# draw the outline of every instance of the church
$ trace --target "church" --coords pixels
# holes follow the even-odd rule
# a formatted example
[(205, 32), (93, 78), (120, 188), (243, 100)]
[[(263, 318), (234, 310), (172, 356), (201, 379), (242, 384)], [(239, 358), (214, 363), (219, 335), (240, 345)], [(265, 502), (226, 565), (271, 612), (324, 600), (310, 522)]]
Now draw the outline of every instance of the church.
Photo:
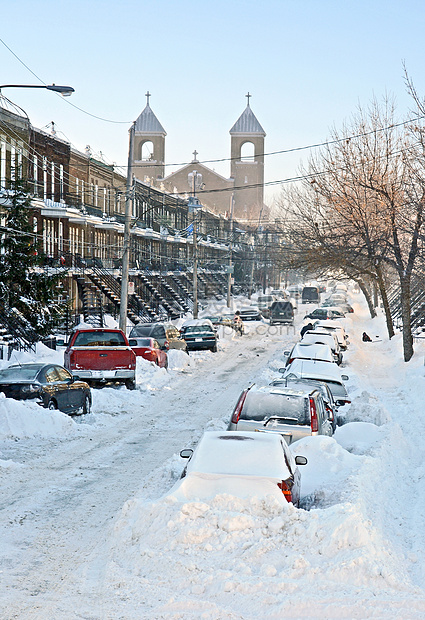
[(251, 94), (247, 94), (247, 106), (230, 130), (230, 175), (227, 179), (197, 160), (196, 149), (193, 161), (165, 177), (165, 144), (166, 132), (149, 105), (150, 94), (148, 91), (146, 106), (135, 122), (132, 148), (130, 156), (132, 174), (141, 182), (150, 184), (157, 189), (182, 196), (196, 195), (202, 205), (218, 215), (231, 215), (240, 222), (253, 223), (266, 215), (264, 201), (264, 150), (266, 133), (252, 111), (249, 101)]

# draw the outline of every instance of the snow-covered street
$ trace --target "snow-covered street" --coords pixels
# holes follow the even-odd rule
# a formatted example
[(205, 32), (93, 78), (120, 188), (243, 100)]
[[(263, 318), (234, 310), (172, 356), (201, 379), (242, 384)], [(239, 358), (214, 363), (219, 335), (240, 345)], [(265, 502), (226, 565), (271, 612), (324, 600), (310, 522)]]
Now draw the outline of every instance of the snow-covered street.
[[(421, 419), (425, 386), (424, 347), (417, 343), (415, 356), (409, 364), (402, 363), (400, 335), (387, 342), (382, 316), (371, 323), (359, 298), (353, 317), (343, 320), (352, 342), (343, 362), (352, 403), (339, 411), (347, 423), (337, 428), (334, 437), (310, 437), (293, 444), (293, 452), (307, 456), (309, 462), (302, 470), (302, 509), (256, 498), (245, 500), (220, 494), (209, 502), (181, 502), (172, 492), (184, 465), (178, 451), (195, 445), (204, 430), (225, 429), (239, 393), (251, 383), (269, 384), (284, 363), (283, 351), (296, 342), (303, 311), (299, 312), (295, 334), (285, 327), (270, 327), (265, 323), (246, 323), (248, 333), (241, 338), (222, 334), (219, 353), (172, 353), (169, 372), (142, 361), (138, 370), (138, 390), (114, 389), (93, 390), (93, 409), (90, 416), (73, 418), (29, 404), (0, 398), (0, 472), (2, 493), (0, 520), (1, 619), (149, 619), (357, 618), (423, 618), (425, 614), (425, 547), (423, 522), (425, 517), (425, 471)], [(381, 337), (381, 342), (361, 343), (362, 330)], [(42, 355), (61, 363), (63, 353), (43, 349)]]

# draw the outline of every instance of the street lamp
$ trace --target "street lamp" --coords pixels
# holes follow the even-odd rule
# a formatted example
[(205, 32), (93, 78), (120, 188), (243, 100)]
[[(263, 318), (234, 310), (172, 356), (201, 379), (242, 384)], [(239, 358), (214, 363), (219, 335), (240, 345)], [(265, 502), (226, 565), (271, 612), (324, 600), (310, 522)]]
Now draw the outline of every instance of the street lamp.
[(68, 86), (54, 85), (56, 84), (48, 85), (32, 85), (10, 84), (0, 85), (0, 93), (3, 88), (28, 88), (45, 89), (56, 92), (64, 96), (69, 96), (75, 91), (73, 87)]

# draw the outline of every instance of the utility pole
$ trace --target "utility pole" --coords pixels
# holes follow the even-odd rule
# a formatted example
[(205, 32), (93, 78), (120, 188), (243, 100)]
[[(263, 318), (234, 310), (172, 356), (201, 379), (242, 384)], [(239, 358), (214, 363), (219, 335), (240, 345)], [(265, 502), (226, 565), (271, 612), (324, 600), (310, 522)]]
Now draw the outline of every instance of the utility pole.
[(230, 216), (229, 237), (230, 237), (229, 254), (228, 276), (227, 287), (227, 307), (230, 308), (231, 300), (231, 291), (233, 272), (232, 256), (233, 246), (232, 241), (233, 243), (233, 219), (234, 197), (233, 192), (231, 198)]
[(132, 169), (131, 164), (132, 160), (135, 126), (135, 121), (130, 129), (129, 149), (127, 173), (125, 212), (124, 234), (122, 264), (122, 275), (120, 305), (120, 313), (119, 328), (126, 334), (127, 319), (128, 297), (129, 266), (130, 258), (130, 234), (131, 220), (133, 201), (133, 188)]

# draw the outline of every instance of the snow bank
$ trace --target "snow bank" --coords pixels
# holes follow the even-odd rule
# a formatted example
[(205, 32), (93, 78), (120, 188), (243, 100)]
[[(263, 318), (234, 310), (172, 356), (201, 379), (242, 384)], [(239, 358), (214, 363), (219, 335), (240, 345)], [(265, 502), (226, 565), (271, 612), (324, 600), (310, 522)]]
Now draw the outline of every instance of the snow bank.
[(18, 401), (6, 398), (0, 392), (0, 439), (13, 438), (46, 437), (61, 437), (69, 435), (76, 431), (77, 426), (73, 420), (68, 416), (60, 411), (44, 409), (35, 403), (30, 401)]

